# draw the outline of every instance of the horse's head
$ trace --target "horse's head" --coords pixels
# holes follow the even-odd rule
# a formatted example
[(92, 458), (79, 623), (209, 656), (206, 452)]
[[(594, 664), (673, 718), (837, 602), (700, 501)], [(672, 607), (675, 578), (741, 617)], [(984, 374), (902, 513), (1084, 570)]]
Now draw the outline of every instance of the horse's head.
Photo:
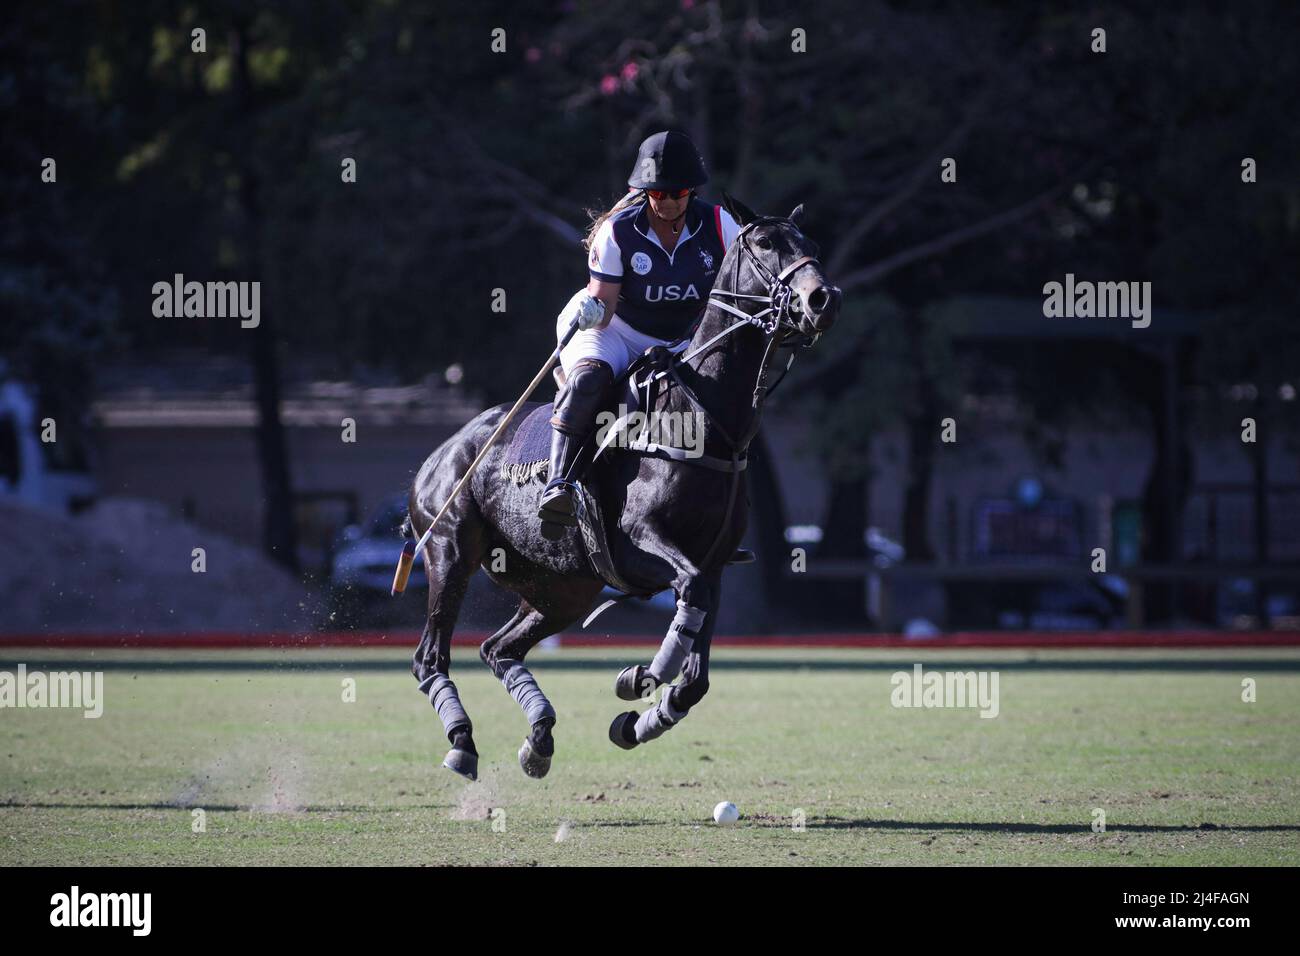
[(816, 335), (829, 329), (837, 317), (842, 292), (828, 281), (817, 258), (819, 248), (800, 231), (804, 207), (800, 204), (786, 217), (759, 216), (739, 201), (724, 195), (724, 206), (742, 228), (735, 244), (739, 246), (735, 251), (740, 260), (734, 264), (735, 292), (761, 295), (779, 293), (782, 285), (790, 290), (788, 320), (804, 335)]

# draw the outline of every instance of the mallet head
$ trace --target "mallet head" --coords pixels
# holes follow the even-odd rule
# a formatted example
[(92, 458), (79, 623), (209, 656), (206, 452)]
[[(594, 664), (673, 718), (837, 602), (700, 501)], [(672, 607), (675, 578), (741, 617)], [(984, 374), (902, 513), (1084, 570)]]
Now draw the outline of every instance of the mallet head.
[(408, 583), (413, 564), (417, 544), (413, 541), (406, 541), (403, 546), (402, 552), (396, 570), (391, 591), (392, 597), (403, 593)]

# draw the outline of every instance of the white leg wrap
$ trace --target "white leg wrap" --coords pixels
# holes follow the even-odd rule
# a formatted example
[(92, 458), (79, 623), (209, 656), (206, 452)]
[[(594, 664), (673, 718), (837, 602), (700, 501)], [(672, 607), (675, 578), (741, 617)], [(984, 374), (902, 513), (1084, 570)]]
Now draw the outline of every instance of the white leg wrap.
[(640, 744), (657, 738), (686, 715), (687, 711), (680, 711), (671, 703), (672, 687), (666, 687), (657, 703), (640, 715), (635, 724), (635, 735)]
[(688, 606), (678, 601), (676, 614), (662, 643), (648, 669), (660, 683), (670, 683), (677, 678), (686, 659), (691, 651), (695, 637), (703, 626), (706, 615), (704, 610)]

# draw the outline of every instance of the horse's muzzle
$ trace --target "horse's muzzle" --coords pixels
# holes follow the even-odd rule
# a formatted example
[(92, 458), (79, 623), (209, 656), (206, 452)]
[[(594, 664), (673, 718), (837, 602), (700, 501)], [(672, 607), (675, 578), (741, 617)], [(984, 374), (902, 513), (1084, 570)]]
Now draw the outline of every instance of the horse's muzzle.
[(839, 288), (827, 285), (821, 285), (801, 297), (804, 322), (814, 332), (823, 332), (830, 328), (833, 324), (838, 313), (842, 294)]

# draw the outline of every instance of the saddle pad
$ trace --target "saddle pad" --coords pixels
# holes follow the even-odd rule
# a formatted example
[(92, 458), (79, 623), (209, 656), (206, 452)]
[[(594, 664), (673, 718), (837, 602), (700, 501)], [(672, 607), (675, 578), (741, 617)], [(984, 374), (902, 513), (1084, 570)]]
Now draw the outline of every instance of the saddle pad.
[(535, 478), (545, 479), (549, 466), (552, 429), (550, 423), (552, 403), (528, 403), (521, 412), (524, 417), (515, 430), (502, 462), (503, 475), (521, 485)]

